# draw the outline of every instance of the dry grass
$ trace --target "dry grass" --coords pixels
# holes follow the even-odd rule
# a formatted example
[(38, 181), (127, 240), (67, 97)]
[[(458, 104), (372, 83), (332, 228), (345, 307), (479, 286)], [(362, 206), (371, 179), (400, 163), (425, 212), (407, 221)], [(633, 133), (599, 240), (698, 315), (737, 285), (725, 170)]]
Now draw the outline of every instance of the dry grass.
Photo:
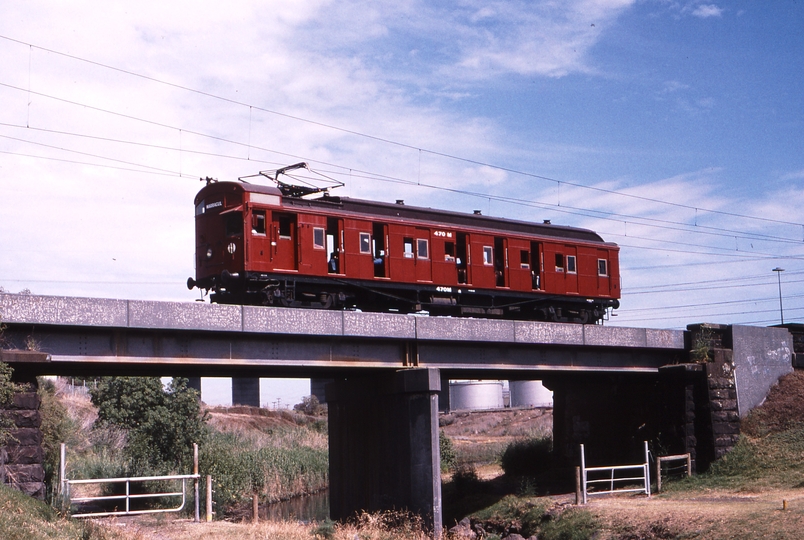
[[(682, 495), (643, 497), (616, 497), (594, 498), (586, 508), (598, 518), (601, 527), (597, 539), (602, 540), (668, 539), (673, 538), (718, 540), (771, 538), (779, 540), (803, 538), (804, 532), (804, 494), (799, 490), (774, 490), (763, 493), (745, 494), (722, 491), (701, 492)], [(783, 503), (786, 499), (788, 508), (783, 511)]]

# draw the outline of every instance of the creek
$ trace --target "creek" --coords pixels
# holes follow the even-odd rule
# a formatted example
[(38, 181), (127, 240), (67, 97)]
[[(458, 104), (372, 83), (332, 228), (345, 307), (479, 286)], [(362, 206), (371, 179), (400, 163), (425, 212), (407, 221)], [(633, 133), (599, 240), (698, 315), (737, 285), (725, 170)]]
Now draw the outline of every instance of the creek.
[(327, 489), (314, 494), (300, 497), (296, 497), (288, 500), (261, 506), (260, 509), (260, 519), (277, 521), (284, 520), (294, 520), (306, 522), (317, 521), (322, 521), (329, 517), (329, 494)]

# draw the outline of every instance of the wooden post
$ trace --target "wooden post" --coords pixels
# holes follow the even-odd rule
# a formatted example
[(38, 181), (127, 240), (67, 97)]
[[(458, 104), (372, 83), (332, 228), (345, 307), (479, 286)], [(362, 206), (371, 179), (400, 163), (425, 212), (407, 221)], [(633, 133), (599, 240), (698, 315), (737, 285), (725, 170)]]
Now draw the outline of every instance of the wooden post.
[(687, 473), (688, 477), (692, 477), (692, 467), (691, 454), (687, 452), (686, 456), (687, 460)]
[(259, 495), (255, 490), (252, 497), (252, 524), (256, 524), (259, 522), (258, 509), (258, 503)]
[(661, 471), (661, 465), (662, 459), (657, 457), (656, 462), (656, 471), (657, 487), (656, 492), (660, 494), (662, 486)]
[(206, 475), (206, 521), (211, 522), (213, 518), (212, 503), (212, 479), (211, 475)]
[(579, 466), (575, 466), (575, 489), (576, 493), (575, 504), (580, 505), (582, 504), (581, 483), (581, 471)]

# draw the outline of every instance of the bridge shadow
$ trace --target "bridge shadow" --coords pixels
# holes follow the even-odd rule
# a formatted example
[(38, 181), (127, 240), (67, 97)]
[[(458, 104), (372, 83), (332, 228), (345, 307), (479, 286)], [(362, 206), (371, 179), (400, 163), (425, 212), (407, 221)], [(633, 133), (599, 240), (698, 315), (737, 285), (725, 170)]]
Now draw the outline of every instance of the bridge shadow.
[(564, 494), (574, 492), (574, 471), (572, 467), (551, 467), (550, 469), (534, 475), (514, 475), (504, 474), (492, 479), (479, 479), (473, 469), (460, 469), (454, 473), (449, 481), (442, 482), (442, 513), (444, 526), (450, 528), (467, 516), (493, 505), (505, 497), (511, 495), (534, 497)]

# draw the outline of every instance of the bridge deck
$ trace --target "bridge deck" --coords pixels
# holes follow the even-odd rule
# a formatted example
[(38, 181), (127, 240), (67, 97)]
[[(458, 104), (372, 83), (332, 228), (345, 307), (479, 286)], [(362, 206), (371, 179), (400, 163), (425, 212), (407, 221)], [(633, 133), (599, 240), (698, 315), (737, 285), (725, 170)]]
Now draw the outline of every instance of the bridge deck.
[(190, 372), (203, 367), (204, 375), (229, 374), (255, 370), (289, 372), (367, 368), (434, 367), (454, 373), (497, 371), (579, 370), (653, 371), (684, 350), (684, 335), (682, 331), (522, 321), (472, 319), (342, 311), (327, 311), (190, 303), (0, 294), (0, 320), (8, 326), (7, 335), (18, 347), (30, 335), (50, 357), (50, 370), (61, 373), (77, 371), (79, 365), (93, 364), (104, 371), (135, 364), (149, 371)]

